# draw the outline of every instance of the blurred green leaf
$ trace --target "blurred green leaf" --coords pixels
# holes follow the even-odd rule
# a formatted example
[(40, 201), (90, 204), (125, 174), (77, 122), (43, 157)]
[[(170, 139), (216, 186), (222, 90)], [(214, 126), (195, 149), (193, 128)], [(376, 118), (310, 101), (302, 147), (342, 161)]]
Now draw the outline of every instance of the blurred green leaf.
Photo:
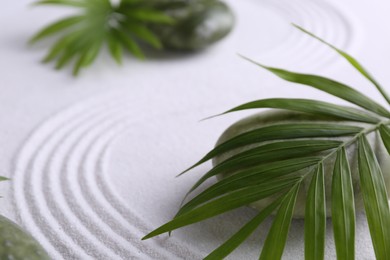
[(136, 57), (140, 59), (145, 59), (145, 55), (138, 43), (142, 41), (147, 45), (157, 49), (162, 49), (162, 44), (160, 40), (147, 26), (150, 24), (158, 24), (169, 25), (174, 23), (173, 18), (166, 15), (164, 11), (157, 8), (146, 1), (122, 0), (117, 4), (113, 4), (108, 0), (44, 0), (35, 2), (36, 5), (48, 5), (69, 6), (74, 7), (80, 12), (76, 15), (64, 18), (45, 27), (32, 37), (29, 43), (35, 43), (46, 38), (58, 36), (58, 38), (49, 51), (44, 59), (44, 62), (56, 61), (56, 69), (60, 69), (74, 61), (73, 70), (73, 75), (77, 76), (81, 69), (88, 67), (95, 61), (103, 46), (107, 46), (111, 56), (118, 64), (122, 64), (123, 50), (127, 50)]
[(61, 32), (63, 30), (73, 26), (81, 22), (84, 18), (83, 16), (72, 16), (58, 21), (46, 27), (36, 34), (30, 41), (30, 43), (33, 43), (38, 41), (42, 39), (53, 35), (54, 34)]

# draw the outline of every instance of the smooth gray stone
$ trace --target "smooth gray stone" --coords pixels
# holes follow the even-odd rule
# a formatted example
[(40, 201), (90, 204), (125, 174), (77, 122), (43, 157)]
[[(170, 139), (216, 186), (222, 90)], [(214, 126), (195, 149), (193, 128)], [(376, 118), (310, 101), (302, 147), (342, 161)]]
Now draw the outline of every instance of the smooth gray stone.
[(48, 260), (50, 259), (45, 251), (37, 241), (29, 234), (20, 227), (10, 220), (0, 215), (0, 259), (5, 260)]
[(205, 48), (214, 43), (220, 40), (229, 34), (235, 23), (235, 18), (230, 8), (223, 2), (215, 0), (176, 0), (171, 1), (161, 0), (156, 4), (157, 8), (163, 11), (168, 15), (176, 19), (176, 24), (172, 26), (162, 25), (153, 25), (149, 28), (159, 37), (166, 49), (181, 50), (197, 50)]

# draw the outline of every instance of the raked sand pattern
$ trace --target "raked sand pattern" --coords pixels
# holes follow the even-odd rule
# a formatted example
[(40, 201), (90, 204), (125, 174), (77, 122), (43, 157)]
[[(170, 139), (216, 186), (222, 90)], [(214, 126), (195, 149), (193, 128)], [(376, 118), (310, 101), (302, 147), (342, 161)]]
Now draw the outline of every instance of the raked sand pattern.
[(271, 32), (279, 28), (294, 23), (303, 27), (327, 40), (342, 49), (347, 50), (350, 46), (352, 42), (356, 43), (359, 32), (356, 32), (356, 21), (342, 10), (328, 1), (322, 0), (282, 0), (278, 1), (268, 0), (250, 0), (237, 3), (230, 3), (237, 14), (238, 27), (242, 27), (251, 28), (251, 31), (238, 28), (238, 32), (246, 32), (241, 37), (237, 37), (240, 42), (238, 51), (248, 51), (251, 58), (256, 58), (256, 54), (261, 55), (267, 54), (271, 57), (283, 57), (290, 64), (294, 66), (311, 66), (318, 69), (332, 62), (338, 55), (329, 55), (326, 47), (291, 26), (286, 29), (279, 29), (282, 31), (277, 33), (284, 36), (277, 42), (272, 42), (271, 47), (262, 49), (260, 48), (262, 41), (266, 41), (268, 36), (261, 34), (263, 27), (268, 27)]
[(198, 258), (190, 249), (183, 248), (178, 244), (164, 243), (164, 249), (159, 245), (141, 242), (140, 238), (151, 228), (133, 213), (115, 192), (115, 187), (111, 187), (104, 169), (107, 146), (136, 120), (134, 109), (131, 114), (131, 100), (118, 97), (111, 97), (83, 103), (72, 108), (43, 124), (27, 141), (16, 161), (13, 179), (15, 201), (22, 221), (32, 234), (34, 234), (54, 258), (86, 259), (91, 257), (95, 259), (128, 259), (133, 257), (137, 258), (170, 259), (174, 256), (181, 258), (191, 256)]

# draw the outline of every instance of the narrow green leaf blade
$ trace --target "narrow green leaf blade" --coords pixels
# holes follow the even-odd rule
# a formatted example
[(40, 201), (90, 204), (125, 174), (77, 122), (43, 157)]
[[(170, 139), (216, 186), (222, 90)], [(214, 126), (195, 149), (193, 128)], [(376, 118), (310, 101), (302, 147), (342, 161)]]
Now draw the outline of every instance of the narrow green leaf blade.
[(366, 109), (379, 115), (386, 117), (390, 117), (390, 112), (388, 111), (382, 106), (373, 100), (354, 89), (342, 83), (335, 81), (331, 79), (315, 75), (297, 73), (277, 68), (268, 67), (261, 64), (255, 62), (249, 59), (244, 57), (247, 60), (271, 72), (277, 76), (287, 81), (291, 82), (305, 85), (310, 86), (322, 91), (350, 102)]
[(215, 216), (240, 207), (244, 206), (282, 191), (292, 186), (302, 179), (298, 177), (292, 177), (289, 179), (277, 180), (249, 187), (230, 193), (227, 195), (212, 201), (175, 218), (171, 221), (153, 231), (144, 237), (143, 240), (168, 232), (172, 231), (178, 228), (192, 224)]
[(341, 149), (343, 150), (338, 151), (332, 178), (332, 220), (334, 233), (334, 237), (337, 255), (337, 259), (342, 260), (355, 260), (355, 211), (354, 196), (351, 172), (345, 148)]
[(79, 31), (74, 31), (76, 32), (72, 32), (64, 36), (58, 40), (56, 42), (51, 48), (44, 59), (43, 58), (43, 62), (49, 62), (56, 58), (57, 57), (65, 51), (71, 42), (72, 42), (81, 35), (81, 32)]
[(9, 178), (2, 176), (0, 176), (0, 181), (4, 181), (11, 180)]
[(34, 43), (45, 38), (50, 36), (75, 25), (82, 21), (85, 18), (82, 16), (72, 16), (60, 20), (51, 24), (40, 31), (34, 36), (31, 38), (30, 43)]
[(158, 37), (150, 30), (145, 26), (133, 23), (127, 23), (123, 25), (123, 26), (140, 39), (149, 44), (153, 47), (157, 49), (162, 49), (162, 44)]
[(374, 153), (371, 148), (366, 137), (361, 135), (358, 142), (358, 159), (360, 180), (360, 184), (366, 212), (367, 219), (369, 226), (374, 249), (377, 259), (381, 260), (390, 259), (390, 212), (387, 193), (382, 173)]
[(312, 155), (319, 152), (335, 148), (341, 145), (341, 141), (300, 139), (296, 140), (276, 141), (271, 143), (267, 143), (243, 152), (236, 154), (217, 165), (207, 173), (211, 176), (221, 173), (233, 172), (233, 171), (257, 164), (285, 159), (296, 158), (308, 155)]
[(320, 157), (306, 157), (302, 158), (298, 158), (280, 161), (257, 165), (256, 166), (236, 173), (236, 174), (226, 177), (197, 195), (182, 207), (177, 214), (177, 216), (189, 211), (205, 202), (213, 199), (226, 193), (250, 186), (254, 185), (258, 185), (266, 181), (287, 175), (293, 174), (308, 167), (317, 165), (321, 159)]
[(110, 34), (107, 39), (108, 46), (111, 57), (119, 64), (122, 64), (123, 50), (123, 48), (120, 42), (115, 39), (115, 37)]
[(323, 166), (321, 163), (312, 177), (311, 183), (308, 192), (306, 201), (305, 214), (305, 224), (304, 228), (305, 238), (305, 259), (309, 260), (314, 259), (319, 260), (324, 259), (326, 226), (326, 213), (325, 194), (324, 171)]
[(114, 35), (117, 39), (121, 41), (124, 47), (128, 49), (133, 55), (139, 59), (144, 60), (145, 58), (144, 54), (143, 53), (137, 43), (128, 35), (121, 30), (114, 29)]
[(278, 260), (282, 257), (287, 238), (288, 232), (290, 227), (296, 201), (300, 185), (296, 183), (290, 191), (288, 195), (283, 201), (276, 215), (263, 247), (259, 260)]
[(379, 129), (380, 134), (384, 145), (389, 154), (390, 154), (390, 128), (388, 126), (382, 125), (381, 125)]
[(300, 138), (332, 137), (336, 137), (353, 135), (360, 132), (362, 128), (354, 126), (343, 125), (332, 123), (325, 124), (323, 123), (314, 123), (300, 123), (278, 124), (263, 127), (238, 135), (223, 143), (218, 145), (208, 153), (199, 161), (195, 164), (181, 173), (179, 176), (185, 173), (203, 163), (223, 153), (246, 145), (264, 142), (267, 141), (282, 140)]
[(297, 140), (268, 143), (238, 154), (228, 159), (217, 165), (201, 177), (199, 181), (193, 186), (189, 192), (191, 192), (201, 185), (205, 181), (209, 178), (218, 174), (223, 173), (233, 172), (236, 170), (255, 165), (259, 165), (270, 162), (283, 160), (293, 158), (298, 158), (305, 155), (311, 155), (323, 151), (336, 148), (341, 145), (341, 141), (319, 140), (308, 140)]
[(275, 98), (271, 99), (267, 99), (259, 100), (251, 102), (238, 106), (223, 113), (224, 114), (249, 109), (270, 108), (283, 109), (295, 111), (303, 112), (311, 114), (328, 116), (334, 118), (355, 121), (360, 122), (373, 123), (377, 123), (381, 120), (374, 115), (361, 110), (350, 107), (342, 106), (329, 103), (321, 101), (305, 99), (292, 99)]
[(56, 69), (60, 69), (64, 67), (67, 64), (74, 58), (75, 58), (77, 54), (82, 53), (88, 45), (91, 40), (90, 39), (86, 34), (78, 34), (68, 42), (67, 43), (56, 64)]
[(124, 12), (129, 19), (137, 20), (145, 22), (163, 24), (171, 25), (175, 23), (175, 20), (171, 17), (160, 11), (158, 11), (150, 9), (138, 9), (140, 8), (136, 9), (127, 10)]
[(318, 40), (328, 46), (332, 49), (334, 50), (343, 57), (358, 71), (375, 86), (389, 104), (390, 104), (390, 98), (388, 94), (384, 89), (373, 77), (356, 59), (347, 53), (342, 50), (338, 49), (338, 48), (319, 37), (299, 26), (295, 24), (293, 24), (293, 26), (312, 37)]
[(216, 249), (206, 257), (205, 256), (204, 260), (216, 260), (223, 259), (227, 256), (232, 252), (250, 236), (267, 217), (280, 205), (282, 197), (275, 201), (268, 206), (264, 209), (249, 222), (245, 225), (236, 233), (229, 239), (219, 247)]
[(90, 48), (84, 50), (81, 54), (79, 58), (74, 67), (73, 73), (74, 77), (78, 75), (81, 68), (84, 68), (90, 65), (97, 57), (99, 53), (102, 43), (101, 41), (95, 41)]
[(80, 7), (86, 7), (87, 5), (88, 4), (84, 1), (70, 0), (40, 0), (42, 1), (35, 2), (34, 5), (59, 5), (63, 6)]

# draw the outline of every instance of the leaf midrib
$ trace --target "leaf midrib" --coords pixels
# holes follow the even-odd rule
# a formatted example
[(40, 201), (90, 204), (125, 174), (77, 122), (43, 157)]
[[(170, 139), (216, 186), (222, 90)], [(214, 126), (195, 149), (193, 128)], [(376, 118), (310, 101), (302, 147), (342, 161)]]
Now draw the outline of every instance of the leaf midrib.
[[(342, 200), (343, 203), (341, 203), (343, 214), (344, 231), (343, 236), (344, 236), (344, 240), (348, 242), (346, 243), (349, 244), (349, 240), (347, 234), (347, 227), (348, 225), (346, 215), (347, 217), (347, 213), (344, 201), (345, 201), (345, 194), (344, 183), (344, 179), (342, 175), (347, 173), (344, 172), (342, 163), (341, 163), (337, 166), (339, 166), (340, 180), (340, 185)], [(350, 250), (346, 250), (346, 259), (350, 259), (349, 254)], [(343, 154), (342, 156), (344, 156)]]
[(390, 120), (385, 120), (387, 121), (382, 121), (372, 127), (368, 128), (363, 128), (363, 130), (358, 133), (349, 140), (341, 143), (340, 146), (332, 150), (329, 154), (325, 156), (318, 162), (318, 166), (322, 163), (323, 163), (328, 159), (331, 157), (341, 149), (344, 147), (346, 147), (356, 142), (360, 136), (364, 135), (368, 135), (370, 133), (377, 131), (381, 125), (390, 125)]

